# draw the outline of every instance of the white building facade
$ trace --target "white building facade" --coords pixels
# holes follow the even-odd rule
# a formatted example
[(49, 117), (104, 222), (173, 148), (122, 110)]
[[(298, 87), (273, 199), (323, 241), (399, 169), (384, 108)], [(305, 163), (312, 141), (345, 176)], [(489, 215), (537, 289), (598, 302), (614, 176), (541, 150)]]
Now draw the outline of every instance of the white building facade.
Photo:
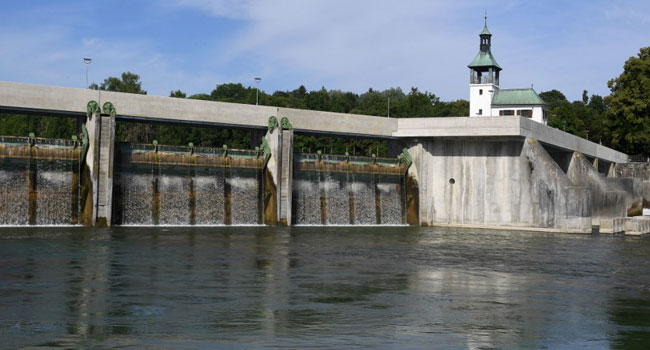
[(502, 69), (495, 60), (491, 52), (491, 36), (486, 23), (483, 30), (479, 35), (480, 39), (480, 49), (478, 54), (468, 66), (470, 70), (470, 117), (499, 116), (517, 116), (526, 117), (543, 124), (547, 124), (546, 104), (532, 88), (516, 89), (499, 89), (499, 76)]

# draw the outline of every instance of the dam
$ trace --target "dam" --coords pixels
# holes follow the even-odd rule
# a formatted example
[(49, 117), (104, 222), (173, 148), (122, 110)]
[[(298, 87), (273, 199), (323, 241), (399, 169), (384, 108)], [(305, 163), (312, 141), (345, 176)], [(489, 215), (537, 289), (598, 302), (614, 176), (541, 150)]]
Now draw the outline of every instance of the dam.
[[(644, 219), (635, 219), (649, 203), (647, 171), (622, 171), (631, 167), (625, 154), (520, 116), (401, 119), (109, 92), (5, 82), (0, 82), (0, 112), (76, 117), (81, 133), (71, 140), (55, 140), (32, 137), (3, 137), (0, 141), (0, 189), (7, 200), (0, 204), (0, 225), (286, 225), (398, 225), (451, 226), (587, 233), (596, 225), (615, 233), (628, 226), (642, 232), (648, 224)], [(130, 144), (115, 141), (115, 126), (118, 121), (228, 127), (252, 131), (251, 148), (175, 146), (160, 144)], [(388, 157), (326, 154), (294, 150), (294, 134), (376, 138), (388, 142)]]

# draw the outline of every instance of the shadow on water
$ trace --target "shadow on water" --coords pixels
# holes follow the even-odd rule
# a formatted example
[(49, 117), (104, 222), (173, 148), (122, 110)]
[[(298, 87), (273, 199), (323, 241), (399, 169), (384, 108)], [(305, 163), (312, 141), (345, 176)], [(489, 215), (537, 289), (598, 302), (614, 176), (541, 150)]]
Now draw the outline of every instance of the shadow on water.
[(613, 348), (618, 349), (647, 349), (650, 343), (650, 293), (645, 292), (645, 299), (616, 298), (611, 302), (610, 319), (617, 324), (619, 329), (613, 342)]

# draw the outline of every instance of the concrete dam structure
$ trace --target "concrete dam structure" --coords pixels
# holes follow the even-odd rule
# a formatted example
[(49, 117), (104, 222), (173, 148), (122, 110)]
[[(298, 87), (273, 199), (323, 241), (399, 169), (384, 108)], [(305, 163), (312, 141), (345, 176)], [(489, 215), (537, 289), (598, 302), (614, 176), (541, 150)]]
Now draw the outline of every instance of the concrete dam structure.
[[(108, 92), (78, 89), (0, 82), (0, 111), (78, 118), (82, 131), (78, 140), (71, 141), (30, 138), (4, 138), (0, 140), (0, 191), (7, 200), (0, 205), (0, 225), (82, 224), (91, 225), (438, 225), (588, 233), (594, 224), (602, 226), (605, 232), (620, 232), (620, 226), (644, 230), (645, 220), (628, 218), (640, 215), (649, 202), (647, 172), (632, 169), (625, 154), (522, 117), (442, 118), (399, 119)], [(127, 144), (115, 142), (115, 124), (119, 120), (186, 125), (200, 125), (250, 129), (257, 147), (245, 150), (183, 146)], [(322, 134), (378, 138), (389, 142), (389, 158), (295, 152), (293, 144), (294, 134)]]

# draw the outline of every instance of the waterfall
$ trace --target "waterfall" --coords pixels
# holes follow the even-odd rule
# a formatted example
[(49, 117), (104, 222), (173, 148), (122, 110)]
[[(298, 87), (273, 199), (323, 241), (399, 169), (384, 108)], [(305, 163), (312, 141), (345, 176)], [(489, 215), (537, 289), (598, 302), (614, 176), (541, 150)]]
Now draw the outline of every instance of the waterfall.
[(71, 196), (72, 187), (71, 172), (69, 168), (69, 164), (65, 164), (65, 161), (49, 160), (38, 160), (36, 174), (36, 198), (36, 225), (55, 225), (70, 224), (72, 219), (71, 214), (72, 207)]
[(79, 213), (79, 177), (79, 152), (75, 142), (66, 140), (17, 138), (11, 137), (2, 137), (0, 144), (0, 197), (0, 225), (64, 225), (77, 224)]
[(403, 192), (405, 189), (400, 180), (394, 177), (384, 176), (380, 176), (378, 181), (377, 188), (379, 190), (381, 203), (381, 224), (388, 225), (398, 225), (403, 224)]
[(319, 172), (311, 172), (305, 171), (294, 173), (293, 190), (293, 206), (295, 222), (299, 224), (310, 225), (319, 225), (322, 223), (321, 218), (320, 185)]
[(224, 225), (224, 207), (225, 203), (224, 190), (224, 168), (206, 168), (198, 171), (194, 179), (194, 183), (196, 196), (196, 224), (203, 225)]
[(183, 175), (175, 173), (174, 166), (161, 166), (158, 178), (159, 208), (159, 216), (158, 223), (162, 225), (189, 225), (191, 212), (190, 201), (190, 189), (189, 187), (191, 179)]
[(300, 225), (373, 225), (377, 224), (400, 225), (405, 223), (404, 193), (403, 178), (397, 160), (383, 164), (375, 164), (371, 158), (355, 157), (354, 162), (342, 156), (321, 156), (302, 154), (297, 154), (295, 158), (294, 170), (293, 193), (294, 223)]
[(119, 166), (116, 171), (116, 224), (129, 225), (250, 225), (261, 224), (262, 200), (260, 194), (261, 172), (255, 151), (237, 150), (229, 150), (227, 157), (221, 150), (214, 148), (202, 148), (200, 154), (191, 154), (186, 147), (159, 146), (157, 152), (152, 146), (121, 144)]
[(321, 192), (324, 197), (325, 211), (325, 224), (332, 225), (347, 225), (351, 224), (350, 217), (350, 198), (347, 177), (347, 173), (343, 173), (321, 172), (321, 176), (322, 180), (320, 184), (320, 188)]
[(121, 189), (121, 208), (122, 224), (137, 225), (149, 225), (153, 224), (153, 200), (146, 200), (152, 197), (153, 192), (153, 176), (151, 172), (147, 173), (123, 172), (119, 176), (114, 183)]
[(29, 215), (28, 160), (0, 159), (0, 194), (2, 198), (0, 201), (0, 225), (29, 225)]

